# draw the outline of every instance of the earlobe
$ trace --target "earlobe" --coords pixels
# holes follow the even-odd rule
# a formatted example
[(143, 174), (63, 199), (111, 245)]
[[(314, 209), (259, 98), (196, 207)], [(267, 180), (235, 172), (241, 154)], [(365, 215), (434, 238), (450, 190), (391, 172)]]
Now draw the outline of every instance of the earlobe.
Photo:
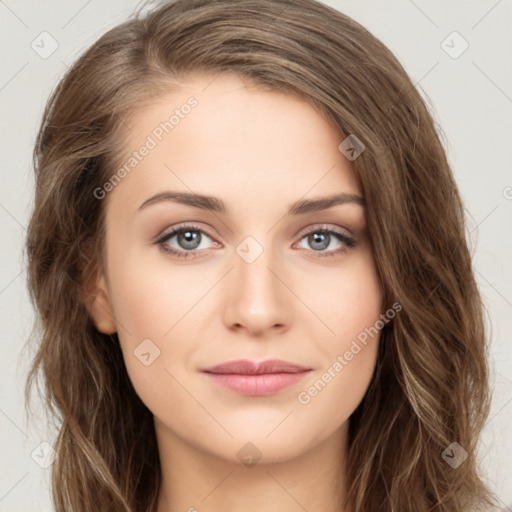
[(84, 303), (98, 331), (105, 334), (114, 334), (117, 330), (114, 314), (108, 290), (104, 276), (102, 275), (93, 286), (88, 290), (87, 295), (84, 299)]

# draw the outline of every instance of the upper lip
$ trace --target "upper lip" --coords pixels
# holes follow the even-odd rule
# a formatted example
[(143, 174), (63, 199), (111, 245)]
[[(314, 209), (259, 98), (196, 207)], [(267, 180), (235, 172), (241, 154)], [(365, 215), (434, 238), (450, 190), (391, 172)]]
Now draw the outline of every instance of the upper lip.
[(226, 362), (203, 370), (205, 372), (223, 374), (258, 374), (281, 373), (297, 373), (310, 370), (311, 368), (303, 367), (287, 361), (277, 359), (265, 360), (267, 361), (257, 362), (246, 360), (235, 360)]

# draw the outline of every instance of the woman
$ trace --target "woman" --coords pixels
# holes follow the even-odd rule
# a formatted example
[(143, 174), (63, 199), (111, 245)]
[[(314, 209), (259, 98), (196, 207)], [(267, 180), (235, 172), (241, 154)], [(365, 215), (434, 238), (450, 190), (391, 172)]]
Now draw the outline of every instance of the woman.
[(42, 339), (26, 389), (40, 372), (44, 381), (48, 405), (61, 421), (53, 470), (53, 495), (57, 511), (300, 510), (409, 512), (487, 510), (495, 501), (479, 477), (476, 456), (477, 440), (488, 412), (487, 351), (480, 300), (465, 239), (461, 201), (430, 113), (402, 67), (384, 45), (349, 17), (312, 0), (176, 0), (112, 29), (83, 54), (62, 80), (48, 103), (35, 149), (36, 199), (27, 239), (30, 290), (41, 321)]

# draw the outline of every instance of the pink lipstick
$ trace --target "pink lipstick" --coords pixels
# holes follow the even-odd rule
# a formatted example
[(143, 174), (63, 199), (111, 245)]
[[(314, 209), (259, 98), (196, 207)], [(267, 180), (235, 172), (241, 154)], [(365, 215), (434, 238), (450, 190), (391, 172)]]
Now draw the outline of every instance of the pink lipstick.
[(226, 362), (204, 370), (202, 371), (210, 378), (219, 385), (226, 387), (240, 394), (251, 396), (267, 396), (278, 392), (297, 383), (312, 370), (286, 361), (275, 359), (259, 362), (254, 362), (247, 360), (237, 360)]

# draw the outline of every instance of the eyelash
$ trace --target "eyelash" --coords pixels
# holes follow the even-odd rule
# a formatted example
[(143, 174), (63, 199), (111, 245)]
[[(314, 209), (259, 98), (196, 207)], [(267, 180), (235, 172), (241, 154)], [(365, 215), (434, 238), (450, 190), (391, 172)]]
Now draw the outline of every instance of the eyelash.
[[(213, 238), (201, 228), (192, 224), (185, 224), (177, 227), (159, 237), (154, 243), (167, 253), (180, 258), (197, 257), (195, 254), (203, 250), (187, 251), (182, 250), (178, 251), (170, 247), (167, 243), (174, 236), (181, 233), (189, 231), (196, 231), (206, 235), (209, 238), (213, 240)], [(333, 250), (325, 252), (321, 251), (311, 251), (318, 253), (320, 258), (329, 257), (334, 257), (341, 254), (354, 247), (356, 244), (354, 239), (331, 227), (316, 227), (301, 235), (300, 240), (302, 240), (312, 233), (321, 233), (333, 235), (347, 247), (333, 251)]]

